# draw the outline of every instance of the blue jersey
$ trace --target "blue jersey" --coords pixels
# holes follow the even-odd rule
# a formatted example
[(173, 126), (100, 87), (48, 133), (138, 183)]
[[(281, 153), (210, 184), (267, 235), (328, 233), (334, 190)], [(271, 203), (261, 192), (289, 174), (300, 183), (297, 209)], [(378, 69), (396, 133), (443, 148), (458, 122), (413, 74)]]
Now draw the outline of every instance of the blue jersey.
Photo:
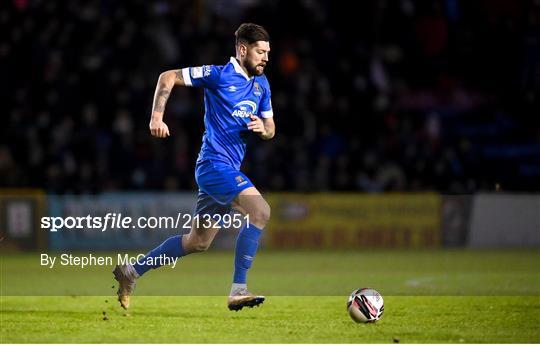
[(230, 62), (225, 65), (218, 66), (212, 65), (197, 67), (190, 67), (182, 69), (183, 80), (187, 86), (204, 87), (205, 121), (205, 130), (197, 163), (198, 164), (208, 160), (228, 164), (238, 171), (245, 154), (247, 136), (250, 132), (246, 126), (251, 120), (250, 115), (255, 115), (264, 118), (269, 118), (273, 116), (270, 87), (268, 81), (264, 75), (249, 78), (235, 58), (231, 57)]

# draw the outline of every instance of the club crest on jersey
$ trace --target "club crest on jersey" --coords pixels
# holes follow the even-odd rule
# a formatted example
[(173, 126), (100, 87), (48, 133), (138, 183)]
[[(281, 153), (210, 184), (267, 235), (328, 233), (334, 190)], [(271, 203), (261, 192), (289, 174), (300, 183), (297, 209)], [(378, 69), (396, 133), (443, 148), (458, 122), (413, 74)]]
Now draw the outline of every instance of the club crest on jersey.
[(256, 96), (260, 96), (261, 95), (260, 86), (258, 82), (254, 82), (254, 89), (255, 89), (254, 93)]
[(236, 104), (234, 107), (235, 109), (231, 115), (235, 117), (239, 117), (244, 118), (250, 117), (250, 115), (255, 114), (257, 106), (255, 102), (247, 100), (246, 100)]

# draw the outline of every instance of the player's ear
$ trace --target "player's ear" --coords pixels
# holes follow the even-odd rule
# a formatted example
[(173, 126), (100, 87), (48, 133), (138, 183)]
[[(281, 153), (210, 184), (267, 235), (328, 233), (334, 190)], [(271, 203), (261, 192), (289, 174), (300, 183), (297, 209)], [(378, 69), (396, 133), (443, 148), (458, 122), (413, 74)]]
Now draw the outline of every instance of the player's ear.
[(247, 55), (247, 46), (243, 43), (239, 43), (239, 47), (240, 55), (243, 57)]

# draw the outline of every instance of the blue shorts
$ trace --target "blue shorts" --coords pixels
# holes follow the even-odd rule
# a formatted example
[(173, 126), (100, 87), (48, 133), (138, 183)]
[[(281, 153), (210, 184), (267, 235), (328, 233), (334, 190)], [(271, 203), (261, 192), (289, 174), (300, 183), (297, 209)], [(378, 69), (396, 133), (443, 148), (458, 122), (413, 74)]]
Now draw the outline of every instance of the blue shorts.
[(195, 214), (207, 214), (211, 215), (218, 214), (222, 215), (227, 214), (231, 211), (231, 203), (238, 194), (245, 189), (254, 186), (247, 176), (241, 172), (224, 163), (213, 162), (209, 160), (197, 163), (195, 176), (199, 189), (196, 209)]

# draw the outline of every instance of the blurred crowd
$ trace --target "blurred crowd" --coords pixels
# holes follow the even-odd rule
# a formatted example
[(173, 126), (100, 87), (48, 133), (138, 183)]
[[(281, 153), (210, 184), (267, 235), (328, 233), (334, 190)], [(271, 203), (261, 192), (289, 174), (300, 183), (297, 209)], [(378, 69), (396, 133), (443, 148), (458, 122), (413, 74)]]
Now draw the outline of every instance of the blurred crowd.
[(234, 53), (234, 30), (244, 21), (259, 23), (268, 29), (272, 40), (267, 76), (271, 83), (277, 135), (271, 142), (251, 137), (243, 169), (262, 191), (417, 191), (432, 190), (448, 193), (468, 193), (495, 189), (496, 184), (507, 190), (540, 190), (540, 133), (538, 105), (540, 70), (540, 1), (497, 0), (361, 1), (354, 4), (332, 1), (200, 0), (196, 1), (14, 0), (0, 9), (0, 86), (3, 120), (0, 148), (0, 187), (36, 187), (53, 193), (92, 192), (115, 190), (194, 190), (194, 166), (204, 128), (202, 90), (175, 87), (164, 116), (172, 136), (163, 140), (150, 137), (148, 125), (153, 94), (159, 74), (165, 70), (209, 64), (225, 64)]

